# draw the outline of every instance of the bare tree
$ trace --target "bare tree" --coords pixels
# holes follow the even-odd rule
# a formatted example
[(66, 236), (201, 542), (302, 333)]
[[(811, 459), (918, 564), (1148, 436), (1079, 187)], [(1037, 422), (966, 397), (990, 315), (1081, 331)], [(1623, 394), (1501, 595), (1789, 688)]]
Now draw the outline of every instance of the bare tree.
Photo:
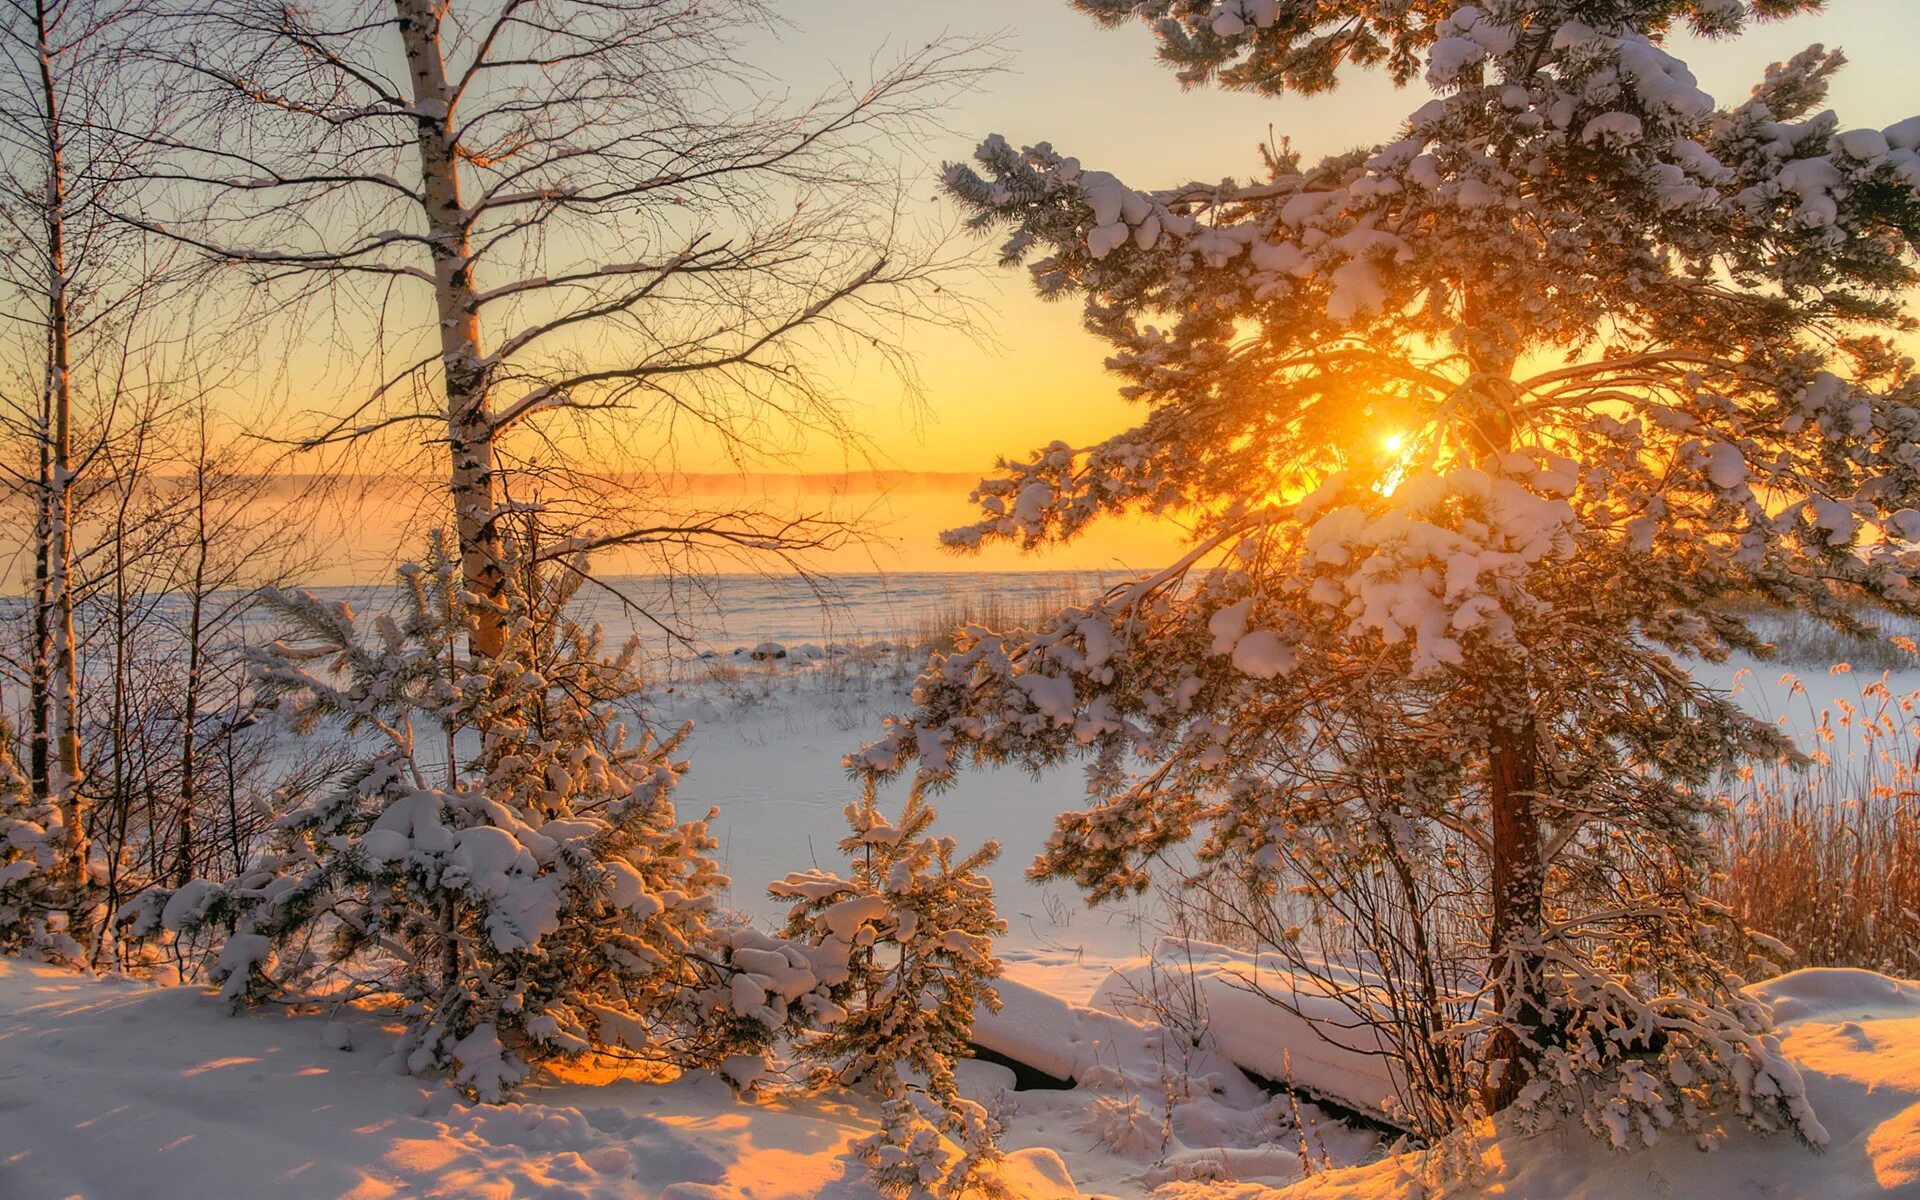
[[(190, 406), (177, 472), (160, 484), (176, 514), (169, 540), (174, 574), (166, 589), (174, 600), (165, 623), (182, 651), (176, 703), (171, 710), (178, 740), (176, 801), (183, 825), (176, 856), (182, 878), (207, 873), (209, 853), (225, 852), (237, 873), (244, 865), (244, 846), (258, 816), (240, 811), (250, 802), (236, 785), (241, 759), (234, 734), (257, 719), (243, 655), (249, 639), (246, 621), (263, 589), (289, 586), (317, 564), (322, 550), (308, 539), (298, 517), (312, 505), (318, 481), (293, 479), (280, 469), (260, 469), (256, 445), (242, 432), (227, 429), (204, 396)], [(225, 840), (198, 845), (192, 831), (199, 812), (212, 803)], [(202, 794), (210, 782), (214, 796)]]
[(83, 476), (129, 387), (134, 348), (151, 349), (154, 343), (133, 332), (141, 327), (166, 261), (146, 255), (148, 237), (109, 215), (138, 179), (136, 164), (147, 139), (129, 136), (136, 128), (151, 131), (154, 108), (139, 116), (119, 74), (134, 7), (95, 0), (7, 0), (0, 4), (0, 233), (8, 252), (0, 256), (0, 283), (7, 319), (0, 341), (8, 372), (19, 385), (6, 404), (8, 422), (29, 432), (29, 467), (14, 471), (14, 484), (31, 495), (33, 512), (31, 647), (29, 654), (29, 773), (35, 795), (54, 800), (62, 817), (60, 861), (66, 882), (77, 887), (86, 877), (87, 835), (75, 615), (74, 529)]
[[(610, 545), (712, 545), (775, 550), (820, 539), (819, 528), (757, 520), (752, 512), (615, 519), (605, 488), (580, 487), (574, 468), (606, 475), (611, 463), (658, 469), (636, 438), (634, 420), (652, 421), (666, 442), (687, 422), (745, 457), (792, 430), (849, 432), (814, 357), (836, 334), (891, 357), (897, 320), (924, 310), (935, 255), (900, 237), (896, 137), (917, 131), (941, 99), (982, 69), (972, 46), (935, 42), (805, 105), (766, 98), (777, 88), (745, 63), (745, 35), (776, 26), (759, 0), (344, 0), (304, 7), (273, 0), (189, 1), (166, 19), (175, 37), (165, 50), (195, 81), (182, 97), (193, 119), (170, 143), (169, 199), (141, 210), (139, 221), (244, 270), (289, 312), (323, 297), (372, 368), (301, 440), (312, 448), (427, 427), (420, 444), (441, 446), (466, 588), (483, 598), (503, 595), (499, 521), (513, 507), (509, 476), (530, 473), (580, 521), (552, 554)], [(503, 631), (490, 620), (475, 630), (482, 652), (497, 648)]]

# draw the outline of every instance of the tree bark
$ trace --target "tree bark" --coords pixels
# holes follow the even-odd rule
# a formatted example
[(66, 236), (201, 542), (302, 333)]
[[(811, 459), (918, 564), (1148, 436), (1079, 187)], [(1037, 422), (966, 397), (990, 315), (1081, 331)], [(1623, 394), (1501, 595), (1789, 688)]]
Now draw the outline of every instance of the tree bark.
[(1538, 749), (1536, 725), (1524, 672), (1498, 678), (1489, 705), (1489, 802), (1492, 840), (1490, 962), (1499, 1027), (1490, 1041), (1484, 1058), (1499, 1074), (1489, 1080), (1486, 1097), (1490, 1112), (1512, 1104), (1543, 1050), (1548, 1021), (1542, 993), (1544, 960), (1541, 938), (1544, 909), (1544, 867), (1536, 806)]
[(49, 691), (51, 678), (53, 609), (50, 589), (52, 546), (51, 504), (53, 489), (50, 396), (43, 390), (36, 434), (39, 460), (35, 496), (35, 550), (33, 587), (32, 646), (29, 665), (28, 773), (31, 792), (37, 803), (44, 803), (51, 798), (51, 708)]
[(45, 226), (47, 265), (47, 333), (46, 406), (50, 427), (43, 504), (46, 599), (51, 609), (45, 635), (50, 643), (46, 688), (52, 749), (45, 785), (63, 815), (62, 863), (65, 880), (77, 889), (86, 882), (87, 844), (78, 721), (78, 688), (71, 571), (71, 533), (73, 484), (69, 294), (65, 221), (66, 191), (64, 143), (51, 32), (52, 12), (43, 0), (35, 5), (36, 51), (44, 123), (47, 176)]
[[(1483, 1096), (1490, 1112), (1512, 1105), (1539, 1060), (1550, 1032), (1544, 985), (1543, 935), (1545, 867), (1537, 806), (1539, 754), (1538, 730), (1526, 665), (1517, 654), (1495, 650), (1496, 659), (1482, 667), (1481, 706), (1485, 715), (1491, 860), (1491, 910), (1489, 930), (1489, 968), (1497, 1026), (1482, 1054), (1491, 1072)], [(1515, 431), (1512, 413), (1504, 402), (1514, 362), (1510, 354), (1490, 353), (1479, 339), (1469, 337), (1469, 357), (1480, 395), (1471, 423), (1471, 439), (1483, 455), (1500, 455), (1511, 451)], [(1474, 325), (1474, 297), (1467, 297), (1466, 323)]]
[(194, 860), (193, 823), (198, 799), (198, 728), (204, 667), (204, 620), (207, 597), (207, 570), (211, 544), (207, 522), (209, 468), (205, 412), (200, 415), (194, 478), (194, 560), (188, 593), (187, 666), (181, 717), (180, 783), (179, 787), (182, 833), (178, 873), (181, 886), (192, 878)]
[[(490, 369), (481, 352), (478, 306), (470, 264), (469, 217), (462, 204), (453, 110), (456, 99), (445, 70), (438, 11), (426, 0), (394, 0), (412, 83), (425, 214), (431, 243), (447, 413), (451, 497), (465, 589), (485, 604), (499, 604), (506, 592), (499, 542), (494, 449), (495, 428), (489, 406)], [(473, 628), (472, 650), (488, 656), (499, 654), (505, 643), (504, 618), (484, 612)]]

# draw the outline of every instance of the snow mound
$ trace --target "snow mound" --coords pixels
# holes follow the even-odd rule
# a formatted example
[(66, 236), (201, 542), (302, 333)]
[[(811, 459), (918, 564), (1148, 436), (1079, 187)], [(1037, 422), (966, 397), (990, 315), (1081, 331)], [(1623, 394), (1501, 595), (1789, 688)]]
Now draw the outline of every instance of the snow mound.
[(1147, 960), (1118, 967), (1093, 997), (1094, 1006), (1149, 1022), (1171, 1013), (1179, 1023), (1202, 1031), (1212, 1050), (1241, 1070), (1376, 1117), (1383, 1114), (1396, 1087), (1382, 1059), (1380, 1042), (1369, 1030), (1354, 1028), (1350, 1009), (1274, 955), (1253, 955), (1210, 943), (1163, 940)]
[(1346, 1127), (1313, 1107), (1270, 1096), (1225, 1058), (1200, 1031), (1070, 1002), (1004, 978), (996, 984), (1004, 1003), (1000, 1013), (978, 1013), (974, 1030), (976, 1045), (1077, 1085), (1070, 1090), (1008, 1091), (1008, 1074), (977, 1063), (966, 1072), (966, 1086), (1005, 1121), (1002, 1143), (1011, 1152), (1067, 1152), (1074, 1180), (1090, 1194), (1159, 1195), (1154, 1189), (1180, 1180), (1232, 1178), (1276, 1184), (1300, 1178), (1300, 1132), (1292, 1124), (1296, 1111), (1307, 1121), (1307, 1141), (1342, 1163), (1361, 1162), (1377, 1153), (1375, 1134)]
[[(1447, 1196), (1497, 1196), (1507, 1200), (1610, 1200), (1646, 1196), (1715, 1200), (1875, 1200), (1920, 1196), (1920, 982), (1897, 980), (1862, 970), (1812, 969), (1797, 971), (1749, 989), (1774, 1007), (1784, 1051), (1801, 1072), (1817, 1114), (1832, 1138), (1822, 1154), (1786, 1136), (1760, 1137), (1731, 1120), (1710, 1153), (1676, 1137), (1644, 1151), (1616, 1153), (1574, 1128), (1524, 1134), (1503, 1121), (1480, 1130), (1480, 1175), (1446, 1191)], [(1364, 1167), (1333, 1171), (1281, 1189), (1186, 1186), (1155, 1192), (1155, 1200), (1411, 1200), (1433, 1194), (1418, 1157), (1405, 1155)]]
[(1215, 1091), (1242, 1105), (1260, 1104), (1265, 1095), (1226, 1059), (1204, 1045), (1189, 1045), (1180, 1031), (1153, 1020), (1140, 1020), (1123, 1013), (1073, 1003), (1004, 978), (995, 984), (1003, 1005), (998, 1013), (977, 1012), (973, 1032), (974, 1044), (1051, 1076), (1097, 1090), (1118, 1084), (1159, 1086), (1158, 1080), (1169, 1060), (1182, 1062), (1191, 1078), (1203, 1079)]

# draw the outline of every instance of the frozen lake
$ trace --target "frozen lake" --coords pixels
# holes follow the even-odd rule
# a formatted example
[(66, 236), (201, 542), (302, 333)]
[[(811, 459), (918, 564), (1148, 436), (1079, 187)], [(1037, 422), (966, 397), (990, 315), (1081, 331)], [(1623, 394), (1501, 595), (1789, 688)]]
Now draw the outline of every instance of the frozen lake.
[[(739, 661), (735, 681), (715, 680), (699, 653), (732, 651), (770, 641), (789, 645), (913, 643), (964, 612), (979, 619), (1022, 619), (1063, 602), (1089, 598), (1126, 578), (1118, 572), (1034, 571), (839, 575), (817, 587), (797, 578), (725, 575), (695, 580), (616, 576), (582, 590), (577, 603), (617, 644), (637, 632), (657, 683), (652, 717), (663, 724), (696, 721), (688, 752), (693, 765), (677, 796), (683, 815), (697, 815), (714, 805), (720, 858), (734, 880), (732, 904), (771, 922), (783, 909), (763, 894), (766, 883), (796, 869), (836, 866), (843, 807), (859, 795), (841, 764), (842, 756), (879, 735), (884, 715), (904, 709), (917, 662), (911, 654), (864, 656), (824, 670)], [(1084, 782), (1076, 767), (1063, 767), (1037, 779), (1015, 769), (967, 772), (950, 792), (932, 798), (941, 812), (939, 827), (967, 850), (991, 838), (1004, 848), (991, 873), (1008, 926), (1007, 955), (1014, 974), (1048, 974), (1056, 991), (1085, 994), (1103, 977), (1108, 963), (1135, 956), (1158, 935), (1150, 901), (1088, 911), (1072, 884), (1034, 884), (1024, 873), (1049, 836), (1057, 813), (1084, 804)], [(1786, 722), (1806, 744), (1823, 710), (1859, 700), (1862, 687), (1882, 677), (1878, 669), (1831, 673), (1824, 663), (1783, 666), (1741, 658), (1724, 664), (1695, 664), (1696, 675), (1734, 693), (1751, 712)], [(400, 598), (393, 587), (315, 588), (316, 594), (369, 612), (392, 608)], [(1920, 690), (1920, 671), (1905, 669), (1887, 679), (1894, 696)], [(165, 625), (177, 624), (178, 596), (147, 598)], [(271, 637), (273, 622), (264, 615), (249, 618), (248, 639)], [(897, 787), (886, 798), (897, 806), (904, 792)]]

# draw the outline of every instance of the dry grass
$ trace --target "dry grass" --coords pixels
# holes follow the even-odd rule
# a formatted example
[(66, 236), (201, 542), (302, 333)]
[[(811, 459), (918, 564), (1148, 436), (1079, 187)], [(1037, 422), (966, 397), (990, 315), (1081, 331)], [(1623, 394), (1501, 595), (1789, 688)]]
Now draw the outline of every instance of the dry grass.
[(1859, 705), (1845, 703), (1818, 715), (1812, 765), (1800, 770), (1786, 766), (1743, 774), (1734, 787), (1727, 821), (1717, 829), (1725, 868), (1715, 892), (1744, 924), (1781, 940), (1796, 953), (1787, 966), (1861, 967), (1903, 977), (1920, 976), (1920, 722), (1915, 721), (1920, 692), (1896, 696), (1882, 679), (1863, 687)]
[(954, 649), (958, 633), (970, 624), (996, 631), (1036, 627), (1071, 604), (1087, 602), (1087, 596), (1062, 587), (1014, 597), (988, 592), (979, 593), (957, 592), (947, 597), (939, 607), (923, 613), (907, 628), (902, 629), (897, 640), (903, 645), (932, 652), (948, 652)]

